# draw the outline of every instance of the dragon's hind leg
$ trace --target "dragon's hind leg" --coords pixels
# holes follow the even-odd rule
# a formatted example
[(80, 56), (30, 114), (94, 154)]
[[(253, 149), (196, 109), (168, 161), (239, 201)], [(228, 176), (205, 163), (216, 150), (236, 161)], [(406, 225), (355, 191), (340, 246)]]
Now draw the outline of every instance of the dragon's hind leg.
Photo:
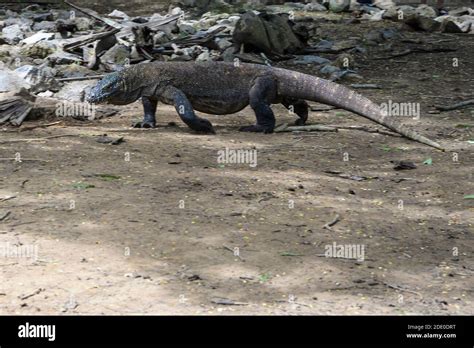
[(290, 112), (291, 113), (295, 113), (299, 118), (295, 121), (295, 125), (300, 126), (305, 124), (308, 118), (308, 114), (309, 106), (305, 100), (299, 99), (287, 98), (282, 99), (282, 103)]
[(277, 89), (277, 85), (275, 79), (270, 75), (257, 78), (250, 90), (249, 95), (249, 104), (255, 113), (257, 121), (256, 125), (241, 127), (239, 131), (252, 132), (272, 133), (275, 126), (275, 118), (270, 106), (275, 99), (276, 101)]

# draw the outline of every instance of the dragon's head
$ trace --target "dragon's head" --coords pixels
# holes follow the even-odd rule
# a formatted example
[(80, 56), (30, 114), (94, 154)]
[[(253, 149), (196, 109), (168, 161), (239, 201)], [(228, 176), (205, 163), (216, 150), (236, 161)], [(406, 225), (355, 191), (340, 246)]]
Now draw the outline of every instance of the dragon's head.
[(124, 78), (123, 74), (120, 72), (115, 72), (106, 75), (91, 89), (87, 97), (87, 101), (90, 103), (103, 103), (105, 102), (111, 104), (128, 104), (134, 102), (138, 97), (134, 93), (130, 93), (127, 89), (127, 85)]

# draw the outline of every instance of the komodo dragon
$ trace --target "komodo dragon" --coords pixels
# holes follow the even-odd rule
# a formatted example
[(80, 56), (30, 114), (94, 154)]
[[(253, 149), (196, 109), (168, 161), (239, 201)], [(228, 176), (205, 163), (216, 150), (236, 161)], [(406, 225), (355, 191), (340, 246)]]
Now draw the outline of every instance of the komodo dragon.
[(272, 133), (275, 126), (275, 118), (270, 105), (280, 103), (294, 111), (299, 118), (295, 124), (304, 125), (308, 117), (308, 106), (306, 100), (330, 105), (353, 112), (380, 124), (408, 138), (441, 150), (444, 150), (439, 144), (409, 129), (382, 112), (380, 107), (365, 97), (341, 85), (309, 75), (289, 70), (254, 64), (217, 62), (153, 62), (130, 66), (120, 71), (108, 74), (92, 88), (87, 98), (90, 103), (106, 102), (119, 105), (128, 104), (142, 98), (144, 109), (144, 120), (134, 125), (140, 128), (155, 128), (155, 114), (158, 101), (175, 106), (179, 116), (192, 130), (205, 133), (215, 133), (213, 126), (209, 121), (196, 115), (194, 110), (218, 115), (235, 113), (250, 105), (255, 113), (257, 121), (255, 125), (241, 127), (240, 131)]

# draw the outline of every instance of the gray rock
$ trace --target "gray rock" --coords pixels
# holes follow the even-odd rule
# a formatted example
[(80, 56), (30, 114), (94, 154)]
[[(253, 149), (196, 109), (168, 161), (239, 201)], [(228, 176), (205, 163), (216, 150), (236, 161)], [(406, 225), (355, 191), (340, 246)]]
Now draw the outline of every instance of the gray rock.
[(387, 10), (396, 6), (395, 2), (392, 0), (373, 0), (373, 5), (383, 10)]
[(301, 10), (305, 7), (305, 4), (301, 3), (293, 2), (285, 2), (284, 5), (285, 6), (292, 8), (298, 9)]
[(231, 62), (235, 59), (236, 48), (232, 46), (224, 50), (224, 51), (221, 56), (223, 61), (227, 62)]
[(170, 41), (170, 39), (166, 33), (162, 31), (160, 31), (153, 36), (153, 41), (155, 46), (159, 46), (166, 43)]
[(11, 57), (15, 57), (19, 55), (19, 47), (17, 46), (13, 46), (6, 44), (2, 45), (0, 45), (0, 61), (5, 62), (9, 61), (13, 58)]
[(38, 22), (33, 25), (33, 31), (38, 31), (55, 32), (56, 30), (56, 22), (50, 21), (41, 21), (43, 22)]
[(106, 52), (101, 58), (101, 62), (102, 62), (106, 64), (113, 64), (124, 65), (129, 61), (130, 57), (130, 48), (124, 45), (115, 45)]
[(315, 48), (316, 48), (321, 51), (329, 50), (333, 47), (334, 43), (330, 41), (326, 40), (323, 40), (319, 41)]
[(350, 0), (329, 0), (329, 10), (336, 13), (347, 11), (349, 10), (350, 6)]
[(229, 47), (233, 45), (234, 44), (226, 39), (222, 38), (220, 39), (216, 39), (216, 43), (220, 50), (223, 51)]
[(191, 61), (192, 59), (193, 58), (188, 55), (184, 54), (172, 54), (169, 60), (172, 61)]
[(418, 15), (430, 18), (434, 18), (437, 17), (437, 13), (435, 9), (430, 6), (429, 6), (425, 4), (421, 4), (423, 5), (419, 5), (415, 10), (415, 11)]
[(34, 44), (40, 41), (54, 39), (55, 35), (55, 33), (47, 32), (40, 31), (25, 39), (21, 40), (21, 43), (29, 45), (30, 44)]
[(54, 16), (52, 12), (48, 12), (46, 13), (34, 14), (32, 18), (32, 20), (35, 22), (48, 21), (54, 21)]
[(325, 65), (319, 70), (320, 72), (321, 73), (325, 75), (330, 75), (334, 73), (339, 71), (340, 69), (337, 67), (327, 64), (329, 65)]
[(178, 28), (180, 32), (180, 33), (184, 33), (190, 35), (194, 34), (196, 33), (196, 29), (192, 24), (184, 22), (180, 22), (179, 24), (178, 22)]
[(75, 17), (72, 21), (72, 23), (76, 26), (78, 31), (87, 31), (91, 29), (92, 29), (93, 25), (91, 24), (93, 23), (92, 20), (86, 17)]
[(48, 90), (58, 91), (60, 87), (58, 83), (54, 78), (56, 70), (47, 66), (43, 64), (39, 66), (24, 65), (16, 69), (14, 71), (30, 85), (29, 90), (34, 93), (42, 92)]
[(0, 67), (0, 92), (13, 92), (18, 91), (22, 88), (29, 88), (30, 84), (22, 78), (15, 72), (3, 67)]
[(60, 77), (64, 78), (73, 77), (80, 77), (90, 75), (92, 74), (91, 70), (84, 66), (82, 66), (78, 64), (70, 64), (68, 65), (62, 65), (55, 67), (57, 71), (57, 76)]
[(416, 13), (415, 9), (411, 6), (405, 5), (401, 5), (403, 6), (393, 7), (387, 9), (383, 16), (384, 19), (388, 19), (404, 21), (405, 19), (410, 17), (416, 15)]
[(179, 7), (176, 7), (172, 8), (169, 12), (170, 15), (178, 15), (184, 13), (184, 11)]
[(205, 51), (198, 55), (198, 57), (196, 59), (197, 62), (204, 61), (210, 61), (211, 59), (211, 57), (209, 51)]
[(124, 20), (127, 20), (131, 18), (125, 13), (125, 12), (115, 9), (110, 13), (108, 15), (109, 17), (113, 17), (120, 18)]
[(54, 54), (49, 55), (47, 59), (53, 64), (56, 65), (65, 65), (77, 63), (75, 64), (81, 64), (83, 60), (79, 57), (73, 54), (60, 50), (57, 51), (53, 53)]
[(75, 81), (66, 83), (62, 89), (53, 96), (56, 98), (73, 102), (83, 102), (85, 95), (87, 95), (92, 87), (98, 82), (94, 80), (84, 81)]
[(436, 21), (435, 20), (431, 18), (418, 15), (415, 15), (410, 17), (405, 20), (405, 23), (411, 27), (416, 30), (420, 30), (424, 31), (431, 32), (438, 30), (441, 26), (440, 22)]
[(257, 48), (266, 54), (279, 53), (277, 54), (291, 53), (301, 49), (304, 45), (296, 36), (289, 24), (287, 18), (284, 16), (269, 14), (257, 16), (252, 12), (245, 12), (237, 23), (233, 32), (233, 42), (238, 45), (243, 44), (245, 48)]
[(26, 30), (32, 26), (33, 22), (32, 20), (25, 17), (8, 17), (3, 21), (5, 22), (5, 26), (9, 26), (17, 24), (20, 25), (21, 29), (25, 31)]
[(43, 59), (57, 51), (57, 47), (52, 42), (48, 41), (39, 41), (33, 44), (28, 44), (20, 48), (20, 54), (32, 58), (38, 58)]
[(13, 25), (7, 26), (2, 29), (2, 36), (5, 41), (10, 44), (15, 44), (17, 43), (25, 37), (25, 35), (21, 28), (19, 24), (15, 24)]
[(367, 14), (369, 20), (374, 21), (381, 21), (383, 18), (383, 16), (386, 11), (387, 10), (385, 10), (381, 11), (373, 12), (372, 14), (368, 15)]
[(44, 97), (48, 98), (53, 96), (55, 92), (48, 90), (47, 91), (41, 92), (36, 95), (40, 97)]
[(450, 20), (446, 20), (441, 23), (440, 31), (442, 32), (449, 33), (463, 33), (463, 32), (460, 26), (454, 21)]
[(474, 10), (468, 7), (459, 7), (461, 8), (454, 9), (450, 11), (449, 10), (449, 15), (454, 16), (470, 15), (474, 15)]
[(378, 44), (384, 41), (385, 40), (380, 30), (370, 30), (366, 35), (365, 33), (364, 38), (368, 44)]
[(390, 40), (399, 37), (400, 35), (396, 30), (388, 28), (384, 29), (382, 29), (381, 31), (382, 37), (386, 40)]
[(234, 15), (230, 16), (226, 19), (229, 20), (232, 25), (235, 25), (238, 21), (240, 18), (241, 17), (237, 15)]
[(302, 56), (297, 56), (297, 58), (292, 60), (291, 63), (294, 64), (314, 64), (318, 65), (331, 63), (330, 62), (330, 60), (318, 56), (310, 55), (300, 55)]
[(312, 2), (305, 5), (304, 4), (303, 10), (305, 11), (314, 12), (318, 12), (327, 11), (327, 8), (324, 6), (316, 2)]

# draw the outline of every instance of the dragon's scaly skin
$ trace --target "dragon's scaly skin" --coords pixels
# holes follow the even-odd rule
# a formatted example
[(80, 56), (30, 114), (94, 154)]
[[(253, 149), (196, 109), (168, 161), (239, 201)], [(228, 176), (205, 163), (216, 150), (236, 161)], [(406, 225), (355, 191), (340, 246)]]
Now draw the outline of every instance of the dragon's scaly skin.
[(136, 127), (154, 127), (156, 106), (158, 101), (175, 106), (179, 116), (190, 128), (201, 132), (214, 133), (212, 125), (208, 120), (196, 116), (194, 110), (218, 115), (235, 113), (250, 105), (256, 115), (257, 123), (251, 126), (241, 127), (241, 131), (272, 133), (275, 125), (275, 118), (269, 105), (279, 103), (294, 111), (299, 117), (297, 124), (304, 124), (308, 115), (308, 107), (306, 100), (324, 103), (351, 111), (380, 124), (408, 138), (442, 150), (440, 145), (407, 128), (389, 116), (384, 115), (379, 106), (361, 95), (341, 85), (309, 75), (289, 70), (259, 65), (241, 63), (209, 62), (198, 63), (192, 62), (155, 62), (131, 66), (121, 71), (106, 75), (92, 90), (88, 97), (88, 101), (93, 103), (104, 102), (115, 104), (127, 104), (142, 98), (145, 114), (143, 122), (138, 123)]

